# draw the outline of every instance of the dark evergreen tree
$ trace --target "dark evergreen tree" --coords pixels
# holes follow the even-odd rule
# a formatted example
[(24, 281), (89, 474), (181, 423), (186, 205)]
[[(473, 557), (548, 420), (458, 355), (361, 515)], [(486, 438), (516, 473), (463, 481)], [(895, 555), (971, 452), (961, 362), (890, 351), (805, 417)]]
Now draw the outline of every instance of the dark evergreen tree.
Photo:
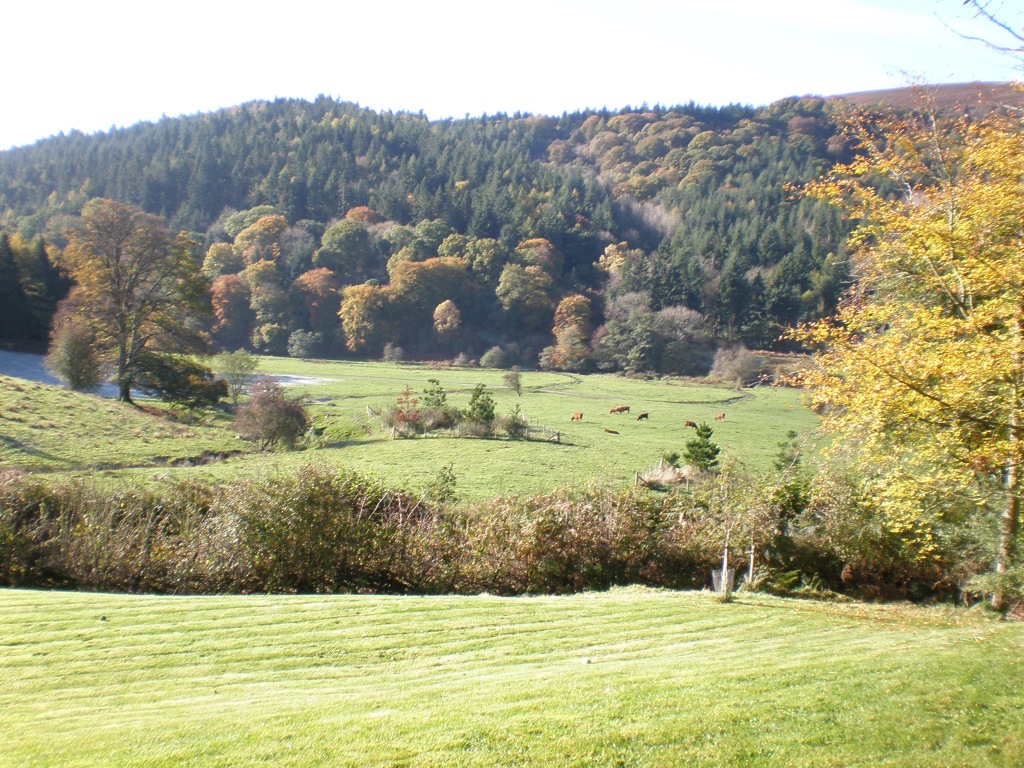
[(9, 237), (6, 232), (0, 232), (0, 338), (9, 341), (25, 341), (31, 330), (31, 312), (14, 256)]

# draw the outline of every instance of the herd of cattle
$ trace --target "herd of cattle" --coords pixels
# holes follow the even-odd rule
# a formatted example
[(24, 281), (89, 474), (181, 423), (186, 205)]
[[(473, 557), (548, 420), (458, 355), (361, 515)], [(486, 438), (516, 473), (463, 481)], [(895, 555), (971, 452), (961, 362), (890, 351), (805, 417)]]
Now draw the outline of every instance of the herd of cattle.
[[(630, 405), (616, 405), (611, 408), (610, 414), (621, 414), (630, 412)], [(576, 411), (570, 417), (570, 421), (582, 421), (584, 413)], [(636, 417), (637, 421), (645, 420), (649, 420), (649, 412), (641, 412)], [(691, 420), (684, 421), (684, 427), (697, 429), (697, 423)], [(725, 420), (725, 411), (717, 413), (714, 417), (715, 421), (721, 421)], [(603, 432), (611, 434), (620, 434), (615, 430), (605, 428)]]

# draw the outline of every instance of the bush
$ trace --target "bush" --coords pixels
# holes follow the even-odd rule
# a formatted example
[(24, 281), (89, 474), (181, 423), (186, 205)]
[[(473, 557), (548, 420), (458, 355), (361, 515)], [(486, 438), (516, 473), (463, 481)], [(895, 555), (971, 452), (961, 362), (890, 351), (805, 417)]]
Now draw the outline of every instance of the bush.
[(763, 366), (759, 358), (743, 346), (730, 349), (720, 348), (716, 354), (709, 375), (712, 378), (731, 383), (738, 387), (756, 383), (763, 372)]
[(526, 418), (522, 415), (520, 405), (516, 403), (511, 413), (500, 420), (500, 426), (511, 439), (522, 439), (527, 436), (529, 428)]
[(210, 368), (190, 358), (173, 355), (144, 352), (138, 356), (135, 380), (138, 386), (164, 401), (192, 409), (212, 407), (229, 393), (227, 382), (214, 376)]
[(493, 346), (484, 353), (480, 359), (480, 366), (487, 368), (502, 368), (506, 366), (506, 355), (500, 346)]
[(49, 351), (45, 359), (45, 367), (69, 388), (76, 391), (89, 391), (97, 388), (103, 381), (101, 360), (95, 344), (95, 335), (85, 322), (73, 317), (68, 317), (55, 328), (51, 340)]
[(308, 416), (300, 400), (287, 397), (282, 386), (273, 380), (264, 378), (258, 381), (252, 388), (250, 400), (239, 409), (235, 427), (242, 436), (259, 444), (260, 450), (264, 450), (271, 446), (278, 445), (291, 449), (307, 429), (308, 423)]
[(382, 362), (396, 363), (404, 360), (404, 351), (402, 347), (388, 342), (384, 347), (382, 355)]
[(302, 358), (304, 359), (312, 357), (321, 349), (323, 342), (323, 338), (321, 334), (308, 332), (304, 330), (296, 330), (289, 337), (287, 346), (288, 356), (295, 358)]
[(283, 592), (448, 592), (459, 588), (463, 547), (460, 531), (464, 529), (411, 494), (383, 486), (379, 481), (350, 471), (313, 464), (290, 473), (260, 477), (250, 483), (235, 483), (223, 493), (223, 513), (237, 521), (237, 530), (245, 561), (252, 565), (250, 589)]

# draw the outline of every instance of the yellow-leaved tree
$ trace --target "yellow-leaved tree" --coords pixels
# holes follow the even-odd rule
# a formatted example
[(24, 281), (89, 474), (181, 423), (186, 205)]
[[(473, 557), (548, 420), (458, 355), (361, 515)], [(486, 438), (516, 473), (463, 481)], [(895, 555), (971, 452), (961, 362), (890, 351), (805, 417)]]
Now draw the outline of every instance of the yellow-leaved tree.
[[(813, 368), (801, 376), (827, 430), (835, 435), (832, 452), (847, 451), (873, 481), (885, 525), (908, 542), (907, 557), (930, 557), (936, 552), (944, 515), (968, 505), (976, 521), (992, 519), (994, 571), (1002, 577), (1015, 565), (1024, 449), (1024, 125), (1010, 118), (946, 123), (927, 116), (916, 122), (857, 121), (853, 127), (864, 153), (813, 188), (813, 193), (833, 200), (860, 222), (853, 236), (855, 286), (846, 296), (836, 316), (802, 328), (796, 336), (818, 350)], [(1004, 581), (995, 580), (993, 603), (1005, 607)]]

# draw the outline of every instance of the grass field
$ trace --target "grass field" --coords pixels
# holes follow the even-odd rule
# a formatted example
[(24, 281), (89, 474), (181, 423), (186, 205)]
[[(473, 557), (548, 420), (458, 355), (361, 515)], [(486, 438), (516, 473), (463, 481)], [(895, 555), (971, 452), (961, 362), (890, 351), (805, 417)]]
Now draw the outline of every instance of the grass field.
[(161, 466), (209, 452), (217, 453), (246, 450), (247, 444), (235, 437), (227, 418), (208, 418), (211, 424), (181, 424), (152, 416), (132, 406), (95, 396), (66, 391), (57, 387), (0, 375), (0, 468), (14, 466), (30, 470), (72, 471), (122, 467)]
[(1024, 763), (1024, 624), (997, 621), (984, 612), (891, 605), (825, 604), (748, 595), (724, 605), (707, 594), (628, 589), (558, 598), (308, 596), (191, 598), (0, 590), (0, 709), (5, 724), (1, 766), (525, 766), (1018, 766)]
[[(234, 434), (226, 415), (202, 417), (211, 425), (182, 425), (145, 415), (130, 406), (0, 376), (0, 464), (38, 470), (67, 471), (142, 482), (189, 475), (216, 481), (277, 466), (288, 467), (313, 460), (350, 467), (418, 492), (451, 462), (460, 498), (470, 502), (500, 495), (544, 492), (563, 485), (593, 482), (631, 484), (635, 473), (656, 464), (665, 451), (681, 451), (693, 432), (683, 426), (687, 420), (712, 424), (724, 454), (755, 472), (766, 468), (790, 429), (808, 435), (817, 418), (801, 405), (799, 392), (767, 388), (741, 390), (672, 380), (644, 381), (609, 375), (582, 376), (544, 372), (523, 372), (521, 397), (504, 385), (505, 370), (466, 368), (435, 369), (424, 365), (304, 361), (287, 358), (262, 358), (260, 373), (287, 377), (292, 391), (306, 396), (316, 425), (326, 430), (323, 447), (290, 454), (250, 454), (204, 466), (178, 468), (167, 465), (169, 460), (247, 448)], [(473, 386), (483, 382), (495, 396), (498, 415), (510, 413), (516, 404), (533, 424), (547, 426), (558, 442), (425, 438), (393, 440), (368, 414), (367, 406), (378, 409), (391, 405), (407, 386), (418, 397), (433, 377), (441, 381), (453, 406), (467, 406)], [(610, 415), (612, 405), (630, 404), (631, 414)], [(582, 423), (569, 421), (575, 410), (585, 413)], [(649, 413), (649, 420), (636, 421), (640, 411)], [(724, 421), (713, 420), (720, 411), (727, 415)]]
[[(293, 386), (314, 401), (310, 409), (329, 437), (326, 447), (315, 452), (317, 458), (381, 476), (417, 490), (435, 477), (444, 464), (453, 463), (460, 497), (471, 501), (499, 495), (544, 492), (560, 485), (592, 482), (631, 483), (635, 473), (656, 464), (665, 451), (681, 451), (693, 432), (683, 426), (686, 421), (706, 421), (715, 427), (714, 440), (723, 447), (724, 454), (755, 472), (767, 468), (789, 429), (808, 435), (818, 419), (802, 405), (799, 391), (765, 388), (741, 390), (674, 380), (646, 381), (611, 375), (576, 375), (548, 372), (522, 372), (522, 396), (507, 388), (502, 370), (457, 368), (437, 369), (426, 366), (370, 363), (308, 362), (279, 358), (263, 358), (261, 371), (273, 375), (290, 375), (306, 379)], [(484, 383), (497, 401), (497, 414), (509, 414), (517, 403), (532, 424), (542, 425), (559, 434), (559, 443), (427, 438), (391, 440), (367, 415), (366, 407), (380, 408), (393, 403), (406, 387), (419, 396), (433, 377), (448, 390), (449, 403), (464, 407), (475, 384)], [(202, 469), (214, 475), (254, 461), (247, 457)], [(310, 457), (296, 454), (274, 458), (290, 465)], [(630, 414), (610, 415), (612, 405), (630, 404)], [(582, 422), (569, 421), (575, 411), (585, 414)], [(648, 420), (636, 421), (639, 412), (649, 412)], [(727, 414), (722, 422), (713, 419), (720, 411)]]

